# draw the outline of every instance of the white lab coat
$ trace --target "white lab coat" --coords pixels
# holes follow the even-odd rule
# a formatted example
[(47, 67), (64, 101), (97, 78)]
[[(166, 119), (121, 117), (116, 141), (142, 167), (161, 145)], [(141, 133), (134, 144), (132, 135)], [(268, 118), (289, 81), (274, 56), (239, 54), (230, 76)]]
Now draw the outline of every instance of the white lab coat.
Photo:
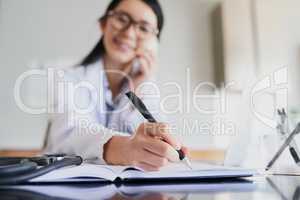
[[(69, 69), (64, 71), (64, 77), (60, 77), (62, 73), (56, 77), (54, 82), (55, 87), (53, 107), (54, 112), (50, 116), (51, 128), (50, 126), (45, 153), (58, 153), (75, 154), (80, 156), (87, 160), (98, 161), (96, 162), (105, 163), (103, 159), (103, 145), (114, 135), (122, 135), (129, 136), (135, 131), (139, 124), (145, 121), (139, 112), (133, 107), (131, 103), (124, 94), (129, 88), (125, 85), (122, 92), (116, 99), (116, 101), (112, 102), (112, 94), (109, 87), (105, 72), (103, 69), (103, 62), (100, 60), (86, 67), (80, 66)], [(154, 94), (152, 88), (154, 87), (145, 87), (140, 91), (141, 98), (152, 113), (156, 118), (161, 119), (161, 115), (158, 115), (159, 111), (159, 95), (150, 98), (149, 94)], [(72, 90), (77, 92), (72, 94)], [(63, 90), (60, 86), (64, 85)], [(81, 108), (87, 108), (85, 111)], [(111, 109), (112, 112), (108, 113)]]

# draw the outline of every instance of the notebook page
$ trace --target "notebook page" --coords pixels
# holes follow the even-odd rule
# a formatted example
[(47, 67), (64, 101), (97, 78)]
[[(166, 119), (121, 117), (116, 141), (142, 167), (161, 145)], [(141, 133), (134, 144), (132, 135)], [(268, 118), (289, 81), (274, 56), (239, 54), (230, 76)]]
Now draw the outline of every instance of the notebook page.
[(52, 182), (60, 180), (76, 178), (96, 178), (108, 180), (112, 181), (116, 179), (121, 172), (127, 168), (128, 167), (120, 166), (98, 165), (85, 163), (79, 166), (72, 166), (59, 169), (53, 171), (39, 177), (29, 180), (32, 182)]
[(126, 171), (122, 173), (122, 178), (159, 178), (191, 178), (196, 177), (211, 178), (222, 177), (222, 178), (226, 177), (247, 176), (251, 176), (257, 173), (253, 170), (232, 167), (228, 167), (206, 164), (201, 163), (197, 162), (192, 163), (193, 171), (187, 167), (181, 162), (178, 163), (174, 163), (167, 166), (163, 168), (159, 171), (153, 172), (146, 172), (138, 170), (134, 171)]
[[(227, 167), (220, 165), (216, 165), (200, 162), (192, 162), (192, 166), (193, 170), (214, 170), (231, 169), (239, 169), (235, 167)], [(191, 171), (189, 167), (184, 164), (186, 163), (182, 162), (176, 162), (178, 163), (173, 163), (162, 168), (160, 171)]]

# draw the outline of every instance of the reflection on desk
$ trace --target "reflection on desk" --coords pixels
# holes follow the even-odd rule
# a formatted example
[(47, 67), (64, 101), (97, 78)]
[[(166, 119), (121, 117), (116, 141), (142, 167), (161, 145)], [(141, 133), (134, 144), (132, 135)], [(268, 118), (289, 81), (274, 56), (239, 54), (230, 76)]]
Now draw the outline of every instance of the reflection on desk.
[(300, 198), (300, 177), (298, 176), (283, 176), (277, 175), (279, 176), (271, 176), (266, 178), (266, 180), (268, 183), (277, 194), (283, 200), (299, 200)]
[(97, 184), (53, 185), (30, 185), (8, 186), (0, 186), (0, 196), (9, 199), (23, 199), (31, 196), (35, 199), (90, 199), (161, 199), (165, 199), (165, 197), (176, 199), (187, 199), (187, 197), (192, 194), (215, 194), (225, 192), (250, 192), (255, 190), (255, 185), (252, 181), (239, 179), (234, 180), (229, 180), (217, 182), (215, 181), (188, 182), (188, 183), (177, 182), (151, 185), (152, 184), (129, 184), (125, 185), (105, 184)]
[(174, 200), (191, 199), (197, 199), (208, 200), (212, 199), (216, 200), (231, 199), (241, 199), (245, 200), (256, 199), (281, 199), (285, 200), (292, 199), (300, 199), (300, 177), (296, 176), (269, 176), (265, 178), (262, 177), (245, 180), (241, 180), (218, 182), (196, 182), (182, 183), (182, 182), (151, 185), (139, 184), (122, 185), (86, 183), (85, 184), (63, 185), (38, 185), (0, 186), (0, 195), (1, 199), (90, 199), (104, 199), (125, 200), (129, 199), (146, 200), (151, 200), (170, 199)]

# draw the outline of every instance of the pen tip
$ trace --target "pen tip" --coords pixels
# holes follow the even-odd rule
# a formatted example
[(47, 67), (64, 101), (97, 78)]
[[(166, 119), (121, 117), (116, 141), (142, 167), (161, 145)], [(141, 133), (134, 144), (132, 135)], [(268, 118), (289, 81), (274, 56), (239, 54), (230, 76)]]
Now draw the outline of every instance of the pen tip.
[(187, 167), (191, 170), (193, 170), (190, 160), (186, 157), (185, 156), (184, 160)]
[(268, 171), (269, 169), (269, 167), (267, 167), (266, 166), (265, 171)]

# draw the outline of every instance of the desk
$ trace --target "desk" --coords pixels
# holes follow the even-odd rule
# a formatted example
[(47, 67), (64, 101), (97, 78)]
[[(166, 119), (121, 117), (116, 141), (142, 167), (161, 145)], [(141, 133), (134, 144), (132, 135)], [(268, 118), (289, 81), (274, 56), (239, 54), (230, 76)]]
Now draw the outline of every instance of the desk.
[(116, 186), (112, 184), (102, 185), (93, 184), (59, 185), (43, 185), (27, 186), (27, 189), (19, 189), (8, 187), (0, 186), (0, 197), (3, 199), (90, 199), (108, 199), (119, 200), (123, 199), (154, 200), (166, 199), (179, 200), (187, 199), (216, 200), (226, 200), (233, 199), (246, 200), (281, 199), (285, 200), (290, 199), (300, 199), (300, 177), (292, 176), (270, 176), (268, 177), (261, 177), (252, 179), (253, 182), (245, 182), (213, 183), (189, 183), (190, 187), (186, 187), (184, 184), (180, 183), (165, 185), (160, 185), (155, 187), (138, 185), (139, 186)]
[[(203, 161), (215, 162), (218, 163), (223, 162), (225, 155), (225, 151), (221, 149), (208, 149), (206, 150), (191, 150), (189, 156), (192, 160)], [(25, 157), (29, 156), (34, 156), (39, 154), (42, 152), (39, 150), (0, 150), (0, 158), (1, 156), (4, 157), (21, 156), (21, 157), (25, 156)]]

